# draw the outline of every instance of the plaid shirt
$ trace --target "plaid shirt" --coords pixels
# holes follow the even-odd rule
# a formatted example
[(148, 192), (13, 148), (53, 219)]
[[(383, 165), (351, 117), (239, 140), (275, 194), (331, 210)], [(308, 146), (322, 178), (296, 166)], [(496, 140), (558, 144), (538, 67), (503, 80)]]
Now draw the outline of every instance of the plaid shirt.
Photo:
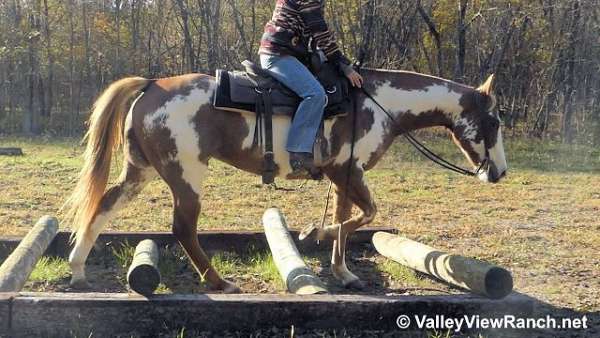
[(324, 5), (324, 0), (277, 0), (276, 6), (271, 20), (266, 24), (264, 33), (261, 40), (259, 54), (280, 55), (292, 55), (302, 57), (307, 54), (307, 45), (310, 37), (315, 45), (324, 52), (330, 62), (351, 64), (342, 54), (336, 42), (333, 34), (329, 29), (323, 15)]

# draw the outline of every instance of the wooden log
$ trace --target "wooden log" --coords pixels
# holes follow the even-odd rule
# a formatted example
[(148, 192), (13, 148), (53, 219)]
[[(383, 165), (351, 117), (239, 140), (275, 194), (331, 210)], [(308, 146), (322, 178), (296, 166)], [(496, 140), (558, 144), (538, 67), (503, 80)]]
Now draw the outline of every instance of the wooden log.
[(435, 277), (450, 284), (493, 299), (502, 299), (512, 292), (513, 280), (510, 272), (503, 268), (475, 259), (439, 251), (429, 246), (385, 232), (376, 232), (372, 239), (374, 246), (379, 253), (397, 262), (413, 269)]
[(55, 217), (45, 216), (39, 219), (39, 220), (0, 267), (0, 292), (17, 292), (21, 290), (39, 259), (46, 250), (58, 232), (58, 221)]
[(305, 263), (302, 259), (289, 232), (285, 219), (279, 210), (275, 208), (271, 208), (266, 210), (263, 216), (263, 224), (268, 243), (272, 253), (274, 261), (287, 288), (292, 293), (305, 295), (310, 294), (319, 294), (328, 292), (325, 286), (322, 282)]
[(7, 156), (23, 156), (23, 153), (21, 148), (0, 148), (0, 155)]
[(132, 290), (142, 295), (148, 296), (153, 294), (160, 282), (161, 278), (158, 266), (159, 258), (159, 250), (157, 245), (154, 241), (147, 239), (140, 242), (136, 247), (132, 262), (127, 274), (127, 280), (129, 285)]

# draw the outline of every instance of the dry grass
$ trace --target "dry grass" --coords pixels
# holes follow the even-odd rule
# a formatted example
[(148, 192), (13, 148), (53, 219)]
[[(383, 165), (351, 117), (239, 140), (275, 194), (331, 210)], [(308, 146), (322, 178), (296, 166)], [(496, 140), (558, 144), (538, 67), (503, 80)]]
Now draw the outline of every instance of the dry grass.
[[(403, 235), (428, 243), (435, 247), (495, 262), (509, 268), (514, 272), (517, 289), (549, 302), (582, 310), (600, 310), (600, 260), (597, 254), (600, 238), (600, 150), (589, 147), (565, 145), (528, 140), (513, 140), (506, 145), (511, 170), (507, 179), (500, 184), (488, 185), (444, 171), (423, 160), (404, 144), (398, 141), (384, 160), (367, 175), (380, 210), (374, 225), (396, 226)], [(0, 235), (23, 235), (42, 214), (55, 214), (73, 187), (80, 165), (81, 149), (74, 140), (60, 140), (0, 138), (0, 146), (19, 146), (24, 149), (25, 157), (0, 157)], [(320, 219), (327, 187), (327, 182), (309, 182), (296, 192), (277, 191), (260, 186), (258, 178), (214, 161), (211, 165), (212, 174), (205, 184), (205, 194), (199, 229), (259, 229), (261, 216), (265, 208), (276, 205), (282, 209), (292, 227), (300, 227)], [(170, 230), (171, 200), (167, 185), (156, 180), (106, 228), (110, 231), (125, 231)], [(435, 139), (427, 142), (435, 149), (453, 160), (463, 161), (457, 149), (447, 140)], [(302, 182), (279, 182), (284, 187), (298, 187)], [(114, 168), (111, 178), (115, 179), (119, 168)]]

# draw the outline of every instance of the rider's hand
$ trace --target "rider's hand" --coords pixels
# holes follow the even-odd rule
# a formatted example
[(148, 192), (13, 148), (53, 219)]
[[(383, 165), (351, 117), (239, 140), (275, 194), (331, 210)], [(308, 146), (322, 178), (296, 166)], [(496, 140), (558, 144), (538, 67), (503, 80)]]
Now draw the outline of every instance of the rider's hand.
[(346, 75), (346, 76), (349, 80), (351, 84), (355, 87), (361, 88), (363, 83), (363, 78), (359, 73), (354, 70), (353, 70)]

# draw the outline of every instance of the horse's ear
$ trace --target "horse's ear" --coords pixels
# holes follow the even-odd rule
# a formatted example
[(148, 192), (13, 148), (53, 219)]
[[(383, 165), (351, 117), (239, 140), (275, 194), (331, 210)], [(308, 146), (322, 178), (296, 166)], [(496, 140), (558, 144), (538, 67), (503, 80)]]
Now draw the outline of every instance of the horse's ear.
[(484, 84), (480, 86), (477, 90), (482, 93), (489, 96), (490, 95), (492, 94), (493, 88), (493, 84), (495, 76), (493, 73), (492, 75), (490, 75)]

